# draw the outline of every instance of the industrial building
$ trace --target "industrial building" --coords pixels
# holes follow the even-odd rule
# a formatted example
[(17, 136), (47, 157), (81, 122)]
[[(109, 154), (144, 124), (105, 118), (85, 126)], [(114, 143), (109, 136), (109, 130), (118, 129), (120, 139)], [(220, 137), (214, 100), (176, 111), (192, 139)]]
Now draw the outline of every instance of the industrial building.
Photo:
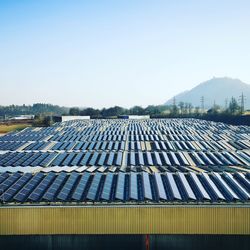
[(233, 126), (225, 124), (193, 119), (115, 119), (111, 120), (69, 120), (44, 128), (27, 128), (19, 132), (13, 132), (0, 137), (0, 222), (0, 235), (90, 235), (116, 234), (157, 235), (250, 235), (250, 126)]

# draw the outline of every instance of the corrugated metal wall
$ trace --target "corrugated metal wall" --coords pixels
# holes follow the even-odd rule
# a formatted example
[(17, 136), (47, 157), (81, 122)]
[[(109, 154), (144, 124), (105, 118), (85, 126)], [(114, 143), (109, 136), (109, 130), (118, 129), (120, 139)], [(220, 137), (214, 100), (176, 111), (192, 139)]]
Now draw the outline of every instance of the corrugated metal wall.
[(152, 207), (123, 207), (4, 207), (0, 208), (0, 235), (47, 234), (136, 234), (250, 234), (250, 207), (217, 207), (213, 206), (209, 207), (202, 207), (198, 206), (192, 207), (188, 206), (184, 207)]

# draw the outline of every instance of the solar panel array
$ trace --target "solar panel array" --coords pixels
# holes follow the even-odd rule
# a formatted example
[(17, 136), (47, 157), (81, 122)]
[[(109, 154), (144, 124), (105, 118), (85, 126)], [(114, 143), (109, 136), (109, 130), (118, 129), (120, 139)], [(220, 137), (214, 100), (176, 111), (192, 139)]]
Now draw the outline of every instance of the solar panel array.
[(153, 203), (157, 202), (161, 203), (166, 202), (196, 202), (249, 202), (250, 196), (250, 174), (234, 173), (204, 173), (196, 174), (192, 172), (188, 173), (176, 172), (178, 173), (160, 173), (150, 174), (146, 172), (138, 173), (133, 172), (129, 173), (87, 173), (89, 172), (79, 173), (76, 172), (68, 173), (63, 172), (59, 173), (44, 173), (40, 172), (35, 174), (27, 173), (24, 174), (18, 173), (7, 174), (3, 172), (0, 176), (0, 189), (2, 192), (0, 198), (2, 202), (28, 202), (32, 203), (41, 202), (83, 202), (87, 203), (92, 202), (144, 202)]
[(249, 202), (250, 189), (250, 126), (234, 126), (207, 121), (190, 119), (120, 120), (79, 120), (56, 123), (53, 127), (39, 128), (27, 128), (21, 131), (9, 133), (0, 137), (0, 201), (9, 203), (14, 202), (28, 202), (32, 203), (43, 202), (143, 202), (151, 203), (160, 202)]

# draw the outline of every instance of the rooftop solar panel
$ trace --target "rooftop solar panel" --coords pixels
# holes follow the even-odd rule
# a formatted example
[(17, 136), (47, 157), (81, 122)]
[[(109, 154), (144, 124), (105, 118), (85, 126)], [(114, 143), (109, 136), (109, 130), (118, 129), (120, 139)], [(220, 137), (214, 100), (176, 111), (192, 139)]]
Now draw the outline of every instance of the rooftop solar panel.
[(81, 178), (74, 191), (72, 195), (72, 199), (79, 201), (82, 200), (84, 193), (86, 190), (86, 188), (91, 179), (91, 174), (87, 172), (85, 172), (81, 177)]
[(125, 173), (119, 172), (118, 176), (117, 185), (115, 198), (120, 200), (124, 200), (124, 196), (125, 182), (125, 175), (126, 177)]
[(15, 200), (20, 202), (24, 202), (29, 195), (39, 183), (41, 181), (44, 176), (42, 173), (38, 173), (34, 175), (28, 182), (14, 197)]
[(61, 172), (55, 179), (43, 196), (42, 198), (45, 200), (52, 201), (54, 200), (59, 189), (60, 189), (67, 177), (67, 174), (65, 172)]
[(143, 181), (144, 193), (144, 197), (147, 199), (152, 200), (152, 194), (150, 182), (149, 178), (149, 174), (144, 172), (142, 173)]
[(42, 196), (50, 185), (56, 176), (56, 174), (52, 172), (48, 173), (37, 187), (32, 192), (29, 196), (28, 199), (32, 201), (38, 201), (40, 200)]
[(105, 180), (104, 185), (101, 196), (101, 199), (109, 201), (110, 200), (111, 192), (112, 185), (114, 174), (112, 173), (108, 173), (106, 176)]
[(97, 197), (97, 192), (100, 182), (102, 175), (101, 173), (96, 173), (94, 177), (90, 187), (87, 195), (87, 199), (94, 201), (95, 201), (96, 195)]

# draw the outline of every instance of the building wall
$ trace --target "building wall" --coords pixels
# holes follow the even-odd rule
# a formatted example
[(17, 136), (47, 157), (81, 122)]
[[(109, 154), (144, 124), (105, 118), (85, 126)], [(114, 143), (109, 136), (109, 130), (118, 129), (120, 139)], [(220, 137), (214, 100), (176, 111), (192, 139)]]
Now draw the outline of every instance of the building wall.
[(86, 120), (90, 119), (90, 116), (62, 116), (62, 122), (66, 121), (75, 120)]
[(130, 207), (126, 206), (122, 207), (56, 207), (4, 207), (0, 208), (0, 235), (29, 235), (80, 234), (250, 234), (250, 207), (222, 207), (210, 206), (206, 207), (196, 206), (180, 206), (176, 207), (172, 206), (166, 207), (141, 206)]

